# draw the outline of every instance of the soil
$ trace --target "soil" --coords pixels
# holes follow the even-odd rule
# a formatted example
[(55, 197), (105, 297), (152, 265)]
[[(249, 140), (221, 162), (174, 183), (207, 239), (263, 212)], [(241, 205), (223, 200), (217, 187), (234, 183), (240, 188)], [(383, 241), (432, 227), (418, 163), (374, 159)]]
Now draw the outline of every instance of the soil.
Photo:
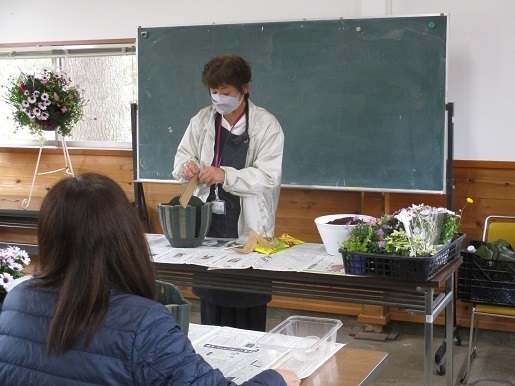
[(356, 225), (358, 221), (354, 220), (354, 217), (342, 217), (344, 218), (340, 218), (327, 222), (327, 224), (336, 225)]

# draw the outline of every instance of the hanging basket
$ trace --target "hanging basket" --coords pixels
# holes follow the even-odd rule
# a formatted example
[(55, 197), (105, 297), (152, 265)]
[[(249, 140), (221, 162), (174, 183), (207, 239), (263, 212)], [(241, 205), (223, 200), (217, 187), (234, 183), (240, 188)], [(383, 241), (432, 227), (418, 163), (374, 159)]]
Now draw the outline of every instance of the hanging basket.
[(48, 122), (44, 124), (41, 124), (41, 127), (43, 131), (56, 131), (59, 127), (59, 125), (52, 123), (48, 123)]

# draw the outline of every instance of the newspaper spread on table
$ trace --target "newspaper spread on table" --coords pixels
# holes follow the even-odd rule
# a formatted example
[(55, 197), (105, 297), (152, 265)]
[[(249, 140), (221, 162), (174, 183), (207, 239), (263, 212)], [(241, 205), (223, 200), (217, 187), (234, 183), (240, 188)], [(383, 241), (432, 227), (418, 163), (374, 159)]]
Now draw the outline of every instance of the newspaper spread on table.
[(194, 324), (190, 324), (188, 335), (197, 353), (201, 355), (211, 366), (220, 370), (226, 378), (238, 384), (245, 382), (265, 369), (278, 368), (295, 371), (301, 379), (309, 376), (339, 350), (345, 345), (338, 343), (331, 344), (326, 355), (314, 361), (307, 358), (298, 358), (289, 350), (278, 351), (271, 355), (260, 348), (257, 342), (259, 338), (267, 333), (227, 327), (209, 326)]
[[(208, 267), (208, 269), (246, 269), (251, 268), (265, 270), (303, 272), (309, 272), (342, 275), (344, 271), (342, 256), (333, 256), (326, 253), (323, 244), (305, 243), (290, 247), (269, 255), (253, 252), (245, 255), (234, 251), (235, 239), (222, 239), (206, 238), (198, 248), (173, 248), (163, 234), (146, 234), (154, 263), (191, 264)], [(271, 368), (279, 368), (295, 371), (299, 377), (306, 378), (345, 345), (337, 343), (328, 346), (321, 357), (308, 360), (292, 354), (294, 350), (284, 348), (273, 350), (273, 355), (268, 351), (260, 349), (256, 341), (266, 333), (223, 327), (190, 324), (188, 336), (197, 352), (214, 367), (220, 369), (225, 376), (236, 383), (245, 382), (263, 370)]]
[(200, 247), (194, 248), (173, 248), (163, 234), (146, 234), (154, 262), (158, 263), (191, 264), (209, 267), (211, 269), (244, 269), (251, 268), (264, 270), (325, 273), (330, 274), (344, 274), (342, 256), (333, 256), (326, 253), (323, 244), (305, 243), (290, 247), (269, 255), (253, 252), (246, 254), (234, 252), (235, 240), (231, 239), (222, 239), (206, 238)]

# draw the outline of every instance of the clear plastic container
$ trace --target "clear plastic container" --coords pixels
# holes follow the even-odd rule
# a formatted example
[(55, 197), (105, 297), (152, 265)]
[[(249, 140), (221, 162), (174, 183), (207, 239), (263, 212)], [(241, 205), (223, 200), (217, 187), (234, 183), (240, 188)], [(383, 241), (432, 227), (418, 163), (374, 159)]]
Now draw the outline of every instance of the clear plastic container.
[(276, 367), (281, 368), (280, 363), (288, 361), (302, 362), (296, 364), (309, 367), (310, 363), (316, 363), (323, 359), (333, 349), (336, 342), (337, 330), (341, 327), (342, 323), (340, 320), (334, 319), (300, 316), (291, 316), (282, 322), (258, 340), (262, 361), (266, 364), (272, 364), (272, 367)]

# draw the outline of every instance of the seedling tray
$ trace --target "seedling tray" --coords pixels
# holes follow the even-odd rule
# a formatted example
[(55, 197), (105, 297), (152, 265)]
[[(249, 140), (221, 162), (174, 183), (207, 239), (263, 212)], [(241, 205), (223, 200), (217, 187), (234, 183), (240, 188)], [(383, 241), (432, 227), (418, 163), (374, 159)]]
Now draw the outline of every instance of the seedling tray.
[(412, 257), (396, 255), (365, 253), (340, 250), (344, 262), (346, 274), (362, 276), (378, 276), (382, 277), (412, 280), (428, 280), (433, 277), (436, 273), (448, 263), (459, 256), (461, 248), (460, 247), (466, 235), (462, 234), (448, 245), (439, 250), (435, 255), (427, 257)]

